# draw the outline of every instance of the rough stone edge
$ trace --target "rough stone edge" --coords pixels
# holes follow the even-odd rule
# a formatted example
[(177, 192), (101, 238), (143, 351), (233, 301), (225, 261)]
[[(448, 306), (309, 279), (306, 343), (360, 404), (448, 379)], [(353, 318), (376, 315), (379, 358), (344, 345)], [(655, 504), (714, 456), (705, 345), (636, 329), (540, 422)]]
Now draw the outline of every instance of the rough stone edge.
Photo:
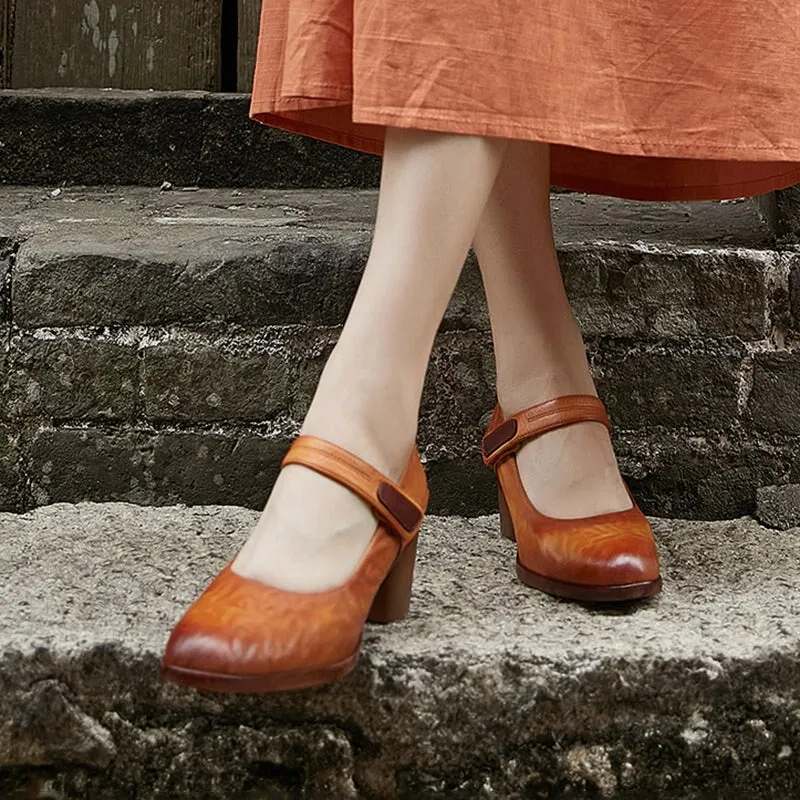
[(790, 245), (800, 244), (800, 186), (793, 186), (786, 189), (774, 192), (765, 205), (770, 209), (768, 218), (772, 223), (779, 244)]
[[(248, 118), (249, 95), (194, 91), (101, 90), (76, 88), (50, 89), (0, 89), (0, 130), (6, 101), (36, 105), (48, 100), (75, 108), (85, 104), (87, 110), (78, 126), (82, 141), (93, 142), (94, 159), (63, 158), (64, 142), (54, 143), (51, 150), (42, 150), (40, 141), (28, 157), (17, 159), (0, 172), (0, 182), (19, 185), (42, 184), (45, 172), (49, 183), (57, 185), (143, 184), (137, 175), (151, 176), (145, 185), (159, 186), (164, 180), (185, 185), (290, 188), (314, 187), (339, 188), (377, 188), (380, 180), (380, 160), (375, 156), (261, 125)], [(115, 108), (146, 113), (158, 103), (175, 104), (183, 99), (197, 105), (192, 114), (202, 127), (199, 139), (191, 154), (170, 152), (170, 148), (157, 148), (150, 139), (137, 155), (135, 172), (119, 172), (110, 156), (119, 146), (107, 136), (108, 121), (97, 107)], [(105, 172), (97, 174), (97, 164), (106, 161)], [(16, 112), (15, 126), (27, 115)], [(232, 107), (238, 108), (234, 116), (227, 110)], [(52, 117), (58, 117), (57, 108), (52, 108)]]
[[(669, 660), (658, 662), (595, 661), (572, 665), (535, 660), (519, 662), (511, 652), (489, 661), (473, 661), (468, 653), (450, 653), (435, 657), (363, 653), (357, 672), (343, 684), (318, 690), (268, 698), (226, 698), (185, 692), (162, 684), (157, 674), (159, 653), (132, 653), (116, 643), (89, 643), (68, 654), (55, 654), (42, 647), (29, 654), (6, 652), (0, 661), (0, 682), (6, 717), (26, 718), (31, 688), (43, 680), (83, 724), (83, 738), (95, 746), (57, 759), (44, 746), (39, 769), (47, 777), (61, 774), (66, 797), (110, 798), (133, 778), (142, 781), (137, 797), (191, 797), (173, 784), (168, 793), (155, 791), (154, 772), (141, 769), (152, 760), (164, 770), (188, 750), (191, 771), (220, 772), (207, 745), (210, 735), (227, 770), (234, 773), (244, 765), (228, 761), (240, 725), (261, 733), (293, 731), (312, 752), (319, 721), (342, 736), (344, 745), (336, 754), (341, 789), (351, 781), (356, 790), (343, 796), (472, 798), (486, 783), (503, 797), (520, 797), (530, 789), (604, 798), (697, 798), (704, 791), (737, 791), (736, 798), (786, 798), (800, 787), (800, 768), (790, 746), (800, 733), (797, 653), (767, 653), (755, 661)], [(304, 775), (303, 798), (323, 797), (308, 771)], [(178, 778), (192, 786), (187, 768)], [(216, 786), (218, 798), (234, 788)]]

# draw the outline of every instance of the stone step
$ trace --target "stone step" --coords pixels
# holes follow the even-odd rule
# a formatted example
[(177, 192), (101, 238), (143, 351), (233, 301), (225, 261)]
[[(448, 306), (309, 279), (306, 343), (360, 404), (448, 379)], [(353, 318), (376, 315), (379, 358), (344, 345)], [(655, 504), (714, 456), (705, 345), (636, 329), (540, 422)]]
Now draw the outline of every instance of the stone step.
[(248, 117), (249, 95), (208, 93), (199, 91), (177, 92), (130, 91), (105, 89), (58, 88), (0, 90), (0, 183), (28, 185), (130, 185), (159, 186), (166, 181), (180, 186), (297, 188), (304, 187), (378, 187), (381, 158), (254, 123)]
[[(297, 429), (352, 298), (368, 253), (377, 194), (374, 190), (249, 190), (55, 189), (0, 187), (0, 322), (4, 330), (0, 411), (0, 506), (18, 511), (49, 502), (124, 500), (147, 504), (230, 503), (261, 508), (286, 444)], [(800, 478), (800, 409), (794, 401), (800, 388), (800, 356), (792, 346), (800, 306), (788, 297), (800, 274), (800, 253), (774, 244), (768, 227), (750, 202), (645, 204), (571, 194), (552, 198), (559, 253), (571, 299), (587, 340), (599, 388), (611, 411), (624, 471), (646, 510), (661, 516), (731, 518), (754, 510), (756, 488)], [(432, 511), (472, 515), (496, 510), (492, 476), (480, 464), (478, 444), (494, 400), (491, 338), (477, 265), (470, 257), (435, 346), (423, 403), (420, 438), (434, 490)]]
[(368, 627), (359, 664), (352, 676), (328, 688), (270, 696), (227, 696), (198, 693), (161, 682), (157, 665), (170, 629), (189, 602), (236, 551), (257, 519), (257, 511), (228, 506), (144, 508), (123, 503), (51, 505), (21, 515), (0, 514), (0, 655), (0, 796), (100, 800), (304, 798), (570, 798), (787, 800), (800, 791), (800, 529), (774, 534), (747, 518), (723, 522), (652, 520), (664, 562), (664, 595), (637, 607), (589, 608), (549, 599), (520, 585), (513, 574), (513, 546), (498, 535), (498, 518), (427, 518), (423, 528), (410, 618), (400, 624)]
[[(69, 186), (136, 185), (156, 187), (166, 183), (178, 186), (288, 188), (377, 188), (380, 182), (381, 158), (253, 122), (248, 117), (250, 95), (195, 91), (171, 92), (61, 87), (57, 88), (0, 90), (0, 184)], [(775, 234), (788, 242), (800, 242), (800, 186), (756, 198)]]
[[(377, 202), (376, 190), (220, 190), (164, 191), (142, 188), (53, 189), (0, 186), (0, 237), (21, 242), (15, 273), (14, 320), (24, 328), (219, 323), (249, 327), (282, 324), (340, 325), (353, 297), (369, 249)], [(793, 248), (774, 248), (770, 229), (751, 202), (707, 203), (642, 203), (575, 194), (553, 196), (554, 225), (566, 282), (586, 335), (648, 339), (734, 336), (750, 342), (764, 339), (781, 320), (770, 313), (787, 290), (788, 273), (797, 260)], [(447, 319), (449, 327), (488, 329), (479, 276), (471, 258)]]

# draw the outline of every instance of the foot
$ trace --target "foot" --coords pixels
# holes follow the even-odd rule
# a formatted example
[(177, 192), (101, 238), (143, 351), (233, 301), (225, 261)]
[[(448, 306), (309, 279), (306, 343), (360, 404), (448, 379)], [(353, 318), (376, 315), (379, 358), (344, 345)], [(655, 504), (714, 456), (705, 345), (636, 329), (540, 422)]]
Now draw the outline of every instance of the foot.
[[(603, 424), (596, 422), (579, 422), (547, 433), (525, 442), (517, 452), (516, 461), (522, 484), (530, 501), (540, 513), (556, 518), (573, 519), (627, 510), (632, 507), (632, 502), (620, 473), (608, 430)], [(562, 391), (522, 402), (517, 399), (503, 399), (501, 406), (507, 416), (556, 397), (571, 394), (593, 394), (593, 391)]]
[[(324, 591), (342, 585), (355, 569), (373, 537), (377, 524), (375, 514), (362, 499), (338, 483), (302, 465), (290, 464), (281, 470), (264, 509), (248, 540), (231, 566), (235, 573), (281, 589), (302, 592)], [(330, 441), (362, 459), (394, 481), (399, 481), (405, 470), (416, 433), (415, 423), (402, 424), (403, 419), (414, 418), (402, 409), (396, 393), (392, 394), (390, 381), (375, 381), (374, 370), (362, 384), (355, 370), (338, 370), (329, 362), (301, 431)]]

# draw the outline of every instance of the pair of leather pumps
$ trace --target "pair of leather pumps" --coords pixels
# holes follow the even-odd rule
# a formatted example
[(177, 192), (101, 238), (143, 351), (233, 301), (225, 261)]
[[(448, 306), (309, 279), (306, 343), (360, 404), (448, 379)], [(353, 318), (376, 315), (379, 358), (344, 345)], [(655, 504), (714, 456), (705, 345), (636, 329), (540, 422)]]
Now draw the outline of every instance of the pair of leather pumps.
[[(303, 464), (352, 490), (372, 507), (377, 521), (376, 531), (354, 573), (338, 588), (310, 594), (281, 590), (234, 573), (229, 562), (184, 615), (171, 634), (162, 663), (162, 676), (174, 682), (205, 690), (229, 692), (268, 692), (304, 688), (338, 680), (356, 665), (366, 620), (385, 623), (405, 618), (409, 606), (418, 532), (429, 500), (426, 477), (415, 448), (411, 454), (402, 478), (397, 484), (356, 456), (322, 439), (301, 435), (292, 443), (281, 464)], [(523, 583), (552, 595), (584, 602), (628, 601), (653, 596), (661, 590), (658, 556), (651, 528), (633, 498), (630, 510), (579, 519), (557, 519), (540, 514), (525, 495), (514, 455), (524, 442), (558, 428), (588, 420), (610, 425), (606, 411), (598, 397), (577, 395), (559, 398), (533, 407), (505, 419), (498, 405), (481, 444), (484, 463), (496, 471), (502, 535), (517, 542), (517, 574)]]

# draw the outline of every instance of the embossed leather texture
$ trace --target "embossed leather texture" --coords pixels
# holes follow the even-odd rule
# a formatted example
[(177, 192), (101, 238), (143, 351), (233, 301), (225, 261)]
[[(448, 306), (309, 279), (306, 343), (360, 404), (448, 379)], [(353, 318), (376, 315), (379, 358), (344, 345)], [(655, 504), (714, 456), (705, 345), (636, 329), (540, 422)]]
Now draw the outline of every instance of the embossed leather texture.
[(580, 601), (597, 602), (631, 600), (652, 596), (661, 590), (661, 580), (657, 548), (650, 525), (632, 496), (632, 507), (628, 510), (578, 519), (558, 519), (541, 514), (529, 500), (520, 479), (515, 454), (524, 442), (560, 427), (583, 421), (594, 421), (610, 426), (604, 404), (594, 396), (575, 395), (559, 398), (527, 409), (506, 419), (497, 405), (483, 440), (483, 461), (496, 470), (502, 534), (518, 542), (517, 574), (524, 583), (553, 595)]
[(361, 496), (373, 508), (378, 524), (367, 550), (350, 578), (340, 587), (317, 593), (291, 592), (233, 573), (230, 562), (188, 609), (171, 634), (162, 662), (162, 675), (169, 680), (196, 688), (229, 692), (270, 692), (314, 686), (341, 678), (356, 666), (365, 621), (388, 622), (403, 618), (408, 610), (418, 530), (428, 503), (427, 481), (416, 449), (411, 453), (405, 473), (397, 485), (361, 459), (331, 443), (312, 436), (299, 436), (292, 444), (281, 464), (303, 464), (339, 482)]

